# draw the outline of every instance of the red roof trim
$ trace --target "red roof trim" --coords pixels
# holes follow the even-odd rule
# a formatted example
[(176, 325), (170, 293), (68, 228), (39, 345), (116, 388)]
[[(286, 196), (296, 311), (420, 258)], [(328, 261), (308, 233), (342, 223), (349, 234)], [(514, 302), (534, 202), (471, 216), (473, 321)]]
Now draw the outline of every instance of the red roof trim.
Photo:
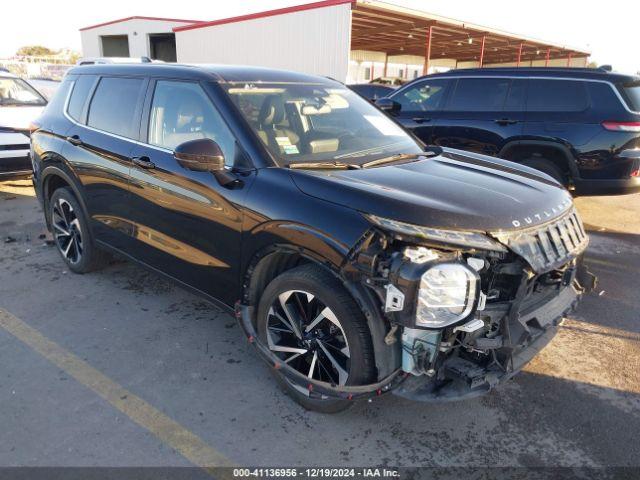
[(205, 22), (173, 28), (174, 32), (184, 31), (188, 30), (244, 21), (273, 16), (309, 10), (346, 4), (355, 4), (357, 0), (325, 0), (316, 2), (289, 7), (229, 18)]
[(182, 22), (192, 24), (202, 23), (198, 20), (175, 19), (171, 18), (154, 17), (140, 16), (132, 16), (128, 17), (106, 22), (81, 28), (78, 30), (83, 31), (100, 27), (123, 22), (137, 19), (146, 20), (163, 21)]

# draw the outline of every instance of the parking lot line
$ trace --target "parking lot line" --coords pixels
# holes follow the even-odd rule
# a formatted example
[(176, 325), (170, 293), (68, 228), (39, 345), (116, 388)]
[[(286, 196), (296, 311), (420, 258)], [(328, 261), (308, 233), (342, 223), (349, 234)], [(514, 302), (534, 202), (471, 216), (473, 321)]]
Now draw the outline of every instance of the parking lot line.
[(72, 377), (81, 384), (92, 390), (136, 423), (149, 431), (194, 464), (205, 469), (234, 466), (233, 462), (204, 442), (201, 438), (142, 399), (129, 391), (53, 341), (47, 338), (38, 331), (10, 313), (0, 308), (0, 326), (15, 337)]

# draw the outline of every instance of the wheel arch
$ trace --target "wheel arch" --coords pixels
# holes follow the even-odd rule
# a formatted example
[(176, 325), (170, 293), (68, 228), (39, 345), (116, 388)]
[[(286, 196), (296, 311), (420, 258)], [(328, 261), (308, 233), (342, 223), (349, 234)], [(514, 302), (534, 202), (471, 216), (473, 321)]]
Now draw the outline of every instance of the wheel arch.
[(57, 161), (56, 163), (45, 166), (41, 173), (41, 187), (43, 206), (48, 229), (50, 226), (50, 220), (46, 212), (48, 212), (50, 198), (54, 191), (59, 188), (66, 187), (70, 188), (74, 194), (83, 211), (85, 218), (90, 219), (82, 194), (82, 189), (80, 183), (70, 170), (64, 163)]
[[(359, 281), (346, 278), (340, 264), (327, 261), (325, 257), (314, 250), (302, 245), (288, 244), (275, 244), (266, 247), (254, 254), (245, 271), (242, 284), (242, 303), (249, 306), (257, 307), (261, 296), (268, 284), (275, 278), (286, 271), (306, 263), (314, 263), (330, 273), (339, 280), (342, 285), (356, 302), (366, 319), (374, 349), (374, 358), (378, 379), (383, 378), (395, 370), (400, 365), (400, 352), (397, 344), (388, 345), (385, 341), (390, 325), (382, 313), (380, 303), (371, 290), (367, 288)], [(253, 308), (254, 317), (252, 321), (255, 328), (257, 308)], [(346, 261), (346, 253), (342, 258)]]
[[(554, 159), (560, 161), (560, 166), (565, 168), (563, 173), (568, 173), (569, 179), (579, 178), (579, 173), (574, 156), (569, 146), (563, 143), (543, 140), (519, 140), (508, 143), (504, 146), (499, 153), (497, 157), (520, 163), (532, 157), (531, 155), (540, 154), (542, 159), (550, 161), (555, 164)], [(545, 153), (551, 156), (552, 158), (543, 157)]]

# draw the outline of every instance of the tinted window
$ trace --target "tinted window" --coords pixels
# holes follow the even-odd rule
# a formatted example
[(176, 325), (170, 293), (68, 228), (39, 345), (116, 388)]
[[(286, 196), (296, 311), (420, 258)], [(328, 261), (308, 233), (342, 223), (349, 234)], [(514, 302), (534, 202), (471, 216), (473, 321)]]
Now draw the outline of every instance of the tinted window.
[(222, 118), (200, 86), (194, 83), (174, 81), (158, 81), (155, 90), (151, 107), (148, 140), (150, 144), (159, 146), (173, 150), (179, 145), (187, 141), (204, 138), (209, 138), (215, 141), (221, 148), (228, 164), (232, 164), (235, 156), (235, 140)]
[(625, 85), (622, 89), (627, 100), (628, 105), (631, 110), (636, 111), (640, 111), (640, 82), (636, 82), (634, 83)]
[(367, 85), (352, 85), (354, 86), (350, 86), (350, 88), (359, 94), (366, 98), (372, 98), (372, 90), (371, 86)]
[(392, 96), (393, 100), (401, 104), (403, 111), (433, 111), (438, 109), (442, 102), (445, 93), (448, 80), (442, 79), (434, 79), (418, 82)]
[(74, 84), (70, 100), (69, 101), (67, 113), (73, 118), (78, 121), (82, 121), (82, 111), (89, 93), (95, 81), (95, 76), (80, 75), (74, 83)]
[(376, 99), (385, 97), (392, 93), (394, 89), (387, 87), (378, 85), (375, 85), (371, 87), (371, 89), (370, 95), (372, 95), (372, 98)]
[(517, 79), (512, 79), (508, 95), (504, 105), (504, 111), (517, 111), (524, 110), (526, 99), (526, 94), (527, 80)]
[(88, 125), (104, 131), (128, 137), (136, 137), (134, 126), (136, 107), (143, 83), (143, 79), (121, 78), (102, 78), (93, 96), (89, 110), (88, 119)]
[(447, 105), (446, 110), (453, 111), (502, 111), (511, 82), (511, 79), (501, 78), (463, 78), (458, 80), (454, 91)]
[(589, 105), (584, 83), (580, 81), (531, 79), (529, 83), (529, 88), (527, 104), (528, 111), (581, 111), (586, 109)]

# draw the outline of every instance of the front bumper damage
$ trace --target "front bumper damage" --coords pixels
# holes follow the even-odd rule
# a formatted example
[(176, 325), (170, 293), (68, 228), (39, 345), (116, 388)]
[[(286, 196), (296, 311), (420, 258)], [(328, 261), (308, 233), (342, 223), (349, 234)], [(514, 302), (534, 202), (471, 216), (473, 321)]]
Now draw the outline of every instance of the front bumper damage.
[[(395, 234), (376, 228), (370, 230), (354, 248), (346, 260), (341, 273), (346, 282), (362, 284), (372, 295), (369, 313), (378, 309), (379, 317), (368, 315), (369, 321), (376, 317), (381, 324), (384, 347), (395, 353), (381, 363), (376, 350), (377, 382), (368, 385), (340, 386), (311, 380), (282, 362), (256, 335), (254, 307), (248, 303), (237, 305), (236, 314), (244, 333), (262, 358), (294, 385), (307, 389), (311, 398), (356, 400), (391, 392), (409, 399), (428, 402), (459, 400), (484, 394), (514, 376), (551, 341), (564, 317), (576, 308), (582, 294), (595, 288), (596, 279), (583, 265), (582, 256), (589, 240), (576, 213), (572, 211), (539, 228), (506, 233), (498, 241), (507, 248), (490, 250), (431, 244), (417, 237)], [(477, 294), (470, 315), (440, 328), (421, 326), (416, 321), (419, 287), (423, 275), (435, 265), (458, 262), (475, 270)]]
[[(575, 286), (571, 285), (564, 288), (558, 296), (544, 305), (517, 313), (506, 320), (514, 331), (513, 321), (526, 333), (518, 338), (500, 338), (493, 342), (476, 342), (469, 347), (484, 347), (484, 351), (495, 355), (493, 361), (484, 367), (460, 356), (451, 356), (443, 360), (439, 371), (441, 378), (432, 377), (427, 375), (417, 376), (412, 375), (392, 393), (415, 401), (438, 402), (470, 398), (487, 393), (499, 384), (505, 382), (516, 374), (528, 363), (553, 339), (564, 316), (575, 309), (581, 293)], [(503, 361), (498, 361), (499, 353)]]

